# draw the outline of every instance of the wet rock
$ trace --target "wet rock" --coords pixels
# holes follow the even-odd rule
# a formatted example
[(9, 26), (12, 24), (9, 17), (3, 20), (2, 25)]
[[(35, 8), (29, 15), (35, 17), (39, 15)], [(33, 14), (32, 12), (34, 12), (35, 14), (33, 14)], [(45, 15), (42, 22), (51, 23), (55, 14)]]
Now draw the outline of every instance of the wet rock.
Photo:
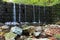
[(10, 31), (16, 33), (17, 35), (21, 35), (22, 33), (22, 29), (16, 26), (15, 26), (13, 27), (12, 27)]
[(8, 32), (10, 33), (7, 33), (3, 36), (5, 36), (5, 40), (14, 40), (14, 39), (17, 35), (12, 32)]

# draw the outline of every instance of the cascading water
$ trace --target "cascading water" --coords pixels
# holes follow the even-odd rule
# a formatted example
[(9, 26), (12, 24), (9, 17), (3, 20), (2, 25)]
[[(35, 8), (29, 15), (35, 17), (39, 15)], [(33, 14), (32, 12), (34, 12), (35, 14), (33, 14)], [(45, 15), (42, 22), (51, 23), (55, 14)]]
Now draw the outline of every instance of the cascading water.
[(46, 7), (44, 5), (44, 21), (45, 19), (44, 24), (46, 24), (45, 16), (46, 12)]
[(35, 21), (35, 6), (33, 4), (33, 23), (37, 23)]
[(26, 9), (26, 5), (24, 6), (25, 8), (25, 24), (28, 24), (27, 20), (27, 16), (26, 11), (27, 13)]
[(20, 5), (22, 4), (19, 4), (19, 23), (21, 27), (21, 6)]
[[(7, 22), (4, 24), (9, 25), (16, 25), (16, 7), (14, 2), (13, 4), (13, 22)], [(13, 2), (13, 0), (9, 0), (9, 2)]]
[(45, 15), (45, 5), (44, 7), (44, 17)]
[(16, 25), (15, 21), (16, 23), (16, 7), (14, 2), (13, 4), (13, 24)]
[(38, 7), (39, 10), (38, 19), (40, 25), (40, 7)]
[(19, 23), (20, 25), (18, 26), (21, 26), (21, 4), (19, 4)]
[(25, 6), (25, 23), (26, 21), (26, 4)]

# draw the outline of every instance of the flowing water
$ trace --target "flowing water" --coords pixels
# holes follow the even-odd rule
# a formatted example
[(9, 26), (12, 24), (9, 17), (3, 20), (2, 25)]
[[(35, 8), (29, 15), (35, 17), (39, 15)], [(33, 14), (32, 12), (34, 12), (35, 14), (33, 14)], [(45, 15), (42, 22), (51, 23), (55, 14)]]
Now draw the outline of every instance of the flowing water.
[(24, 8), (25, 6), (25, 24), (28, 24), (27, 19), (27, 6), (25, 4)]
[(45, 19), (44, 24), (46, 24), (45, 16), (46, 12), (46, 7), (44, 5), (44, 21)]
[(19, 3), (19, 22), (21, 22), (21, 7)]
[(33, 4), (33, 23), (36, 23), (35, 18), (35, 6)]
[(15, 26), (16, 18), (16, 7), (14, 2), (13, 5), (13, 20)]
[(39, 10), (38, 19), (40, 25), (40, 7), (38, 7)]
[(27, 21), (26, 18), (26, 4), (25, 7), (25, 23)]

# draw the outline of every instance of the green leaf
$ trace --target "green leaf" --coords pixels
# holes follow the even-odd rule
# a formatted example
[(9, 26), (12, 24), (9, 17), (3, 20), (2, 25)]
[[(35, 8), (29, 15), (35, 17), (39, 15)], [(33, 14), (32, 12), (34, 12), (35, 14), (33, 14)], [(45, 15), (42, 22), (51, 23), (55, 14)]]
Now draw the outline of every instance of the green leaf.
[[(15, 3), (22, 4), (34, 5), (46, 6), (52, 6), (60, 3), (60, 0), (12, 0), (14, 4)], [(7, 2), (10, 0), (3, 0)]]

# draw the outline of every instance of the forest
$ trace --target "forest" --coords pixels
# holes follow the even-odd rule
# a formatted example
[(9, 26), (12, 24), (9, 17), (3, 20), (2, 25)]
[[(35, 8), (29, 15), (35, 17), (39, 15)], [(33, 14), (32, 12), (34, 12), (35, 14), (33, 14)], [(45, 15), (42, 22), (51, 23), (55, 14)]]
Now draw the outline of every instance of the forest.
[(33, 5), (45, 6), (52, 6), (60, 3), (60, 0), (21, 0), (23, 1), (19, 0), (20, 1), (16, 0), (9, 0), (11, 1), (7, 0), (3, 0), (3, 1), (8, 2), (10, 2), (22, 4)]

